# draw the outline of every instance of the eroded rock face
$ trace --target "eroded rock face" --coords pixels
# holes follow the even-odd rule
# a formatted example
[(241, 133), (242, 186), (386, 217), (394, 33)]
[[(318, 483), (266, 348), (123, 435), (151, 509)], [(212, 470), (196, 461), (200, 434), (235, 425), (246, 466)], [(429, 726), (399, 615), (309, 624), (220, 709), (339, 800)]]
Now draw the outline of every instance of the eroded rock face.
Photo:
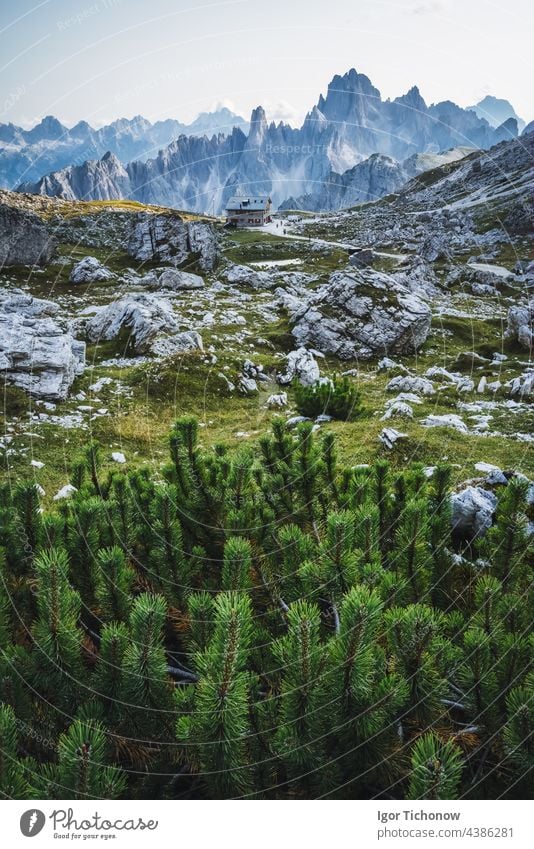
[(508, 312), (508, 320), (506, 332), (506, 338), (518, 342), (524, 349), (531, 350), (534, 346), (534, 300), (530, 300), (528, 303), (511, 306)]
[(125, 330), (128, 335), (128, 341), (136, 354), (154, 354), (160, 356), (167, 356), (174, 353), (195, 349), (202, 350), (202, 340), (199, 334), (194, 331), (180, 331), (180, 324), (168, 300), (154, 295), (139, 293), (120, 298), (100, 310), (88, 322), (86, 326), (87, 337), (91, 341), (107, 341), (115, 339)]
[(23, 265), (29, 266), (38, 265), (46, 265), (52, 258), (55, 250), (56, 244), (54, 239), (41, 219), (37, 215), (0, 203), (0, 268), (4, 266)]
[(0, 373), (4, 379), (36, 397), (51, 400), (64, 400), (76, 376), (83, 372), (85, 363), (85, 343), (76, 340), (51, 317), (57, 313), (57, 306), (47, 301), (41, 301), (25, 294), (0, 292)]
[(492, 526), (493, 515), (497, 505), (497, 497), (491, 492), (475, 486), (467, 486), (465, 489), (451, 496), (452, 514), (452, 528), (461, 538), (470, 540), (483, 535)]
[(193, 253), (197, 258), (200, 268), (204, 271), (211, 271), (216, 267), (219, 257), (218, 243), (214, 229), (210, 223), (199, 221), (186, 222), (178, 215), (169, 213), (155, 214), (141, 212), (135, 218), (127, 248), (128, 254), (138, 261), (152, 261), (180, 265)]
[(69, 277), (69, 282), (75, 284), (87, 284), (95, 282), (104, 282), (114, 278), (113, 273), (97, 259), (91, 256), (87, 256), (75, 265), (72, 270)]
[(320, 352), (337, 354), (341, 359), (373, 357), (377, 355), (403, 354), (416, 352), (426, 339), (431, 325), (431, 311), (427, 305), (390, 276), (377, 272), (340, 271), (332, 274), (328, 283), (320, 287), (294, 315), (292, 334), (300, 345), (316, 347)]

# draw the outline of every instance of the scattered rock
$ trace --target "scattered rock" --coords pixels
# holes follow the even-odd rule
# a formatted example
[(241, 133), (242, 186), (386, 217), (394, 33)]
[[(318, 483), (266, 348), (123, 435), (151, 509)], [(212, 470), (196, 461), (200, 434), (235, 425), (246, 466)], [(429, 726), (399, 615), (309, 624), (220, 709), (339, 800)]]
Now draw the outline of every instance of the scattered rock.
[(255, 289), (268, 289), (275, 285), (276, 281), (276, 276), (269, 272), (265, 271), (259, 271), (248, 267), (250, 266), (231, 264), (224, 274), (226, 281), (233, 285), (248, 285)]
[(426, 378), (418, 376), (407, 376), (399, 375), (391, 379), (385, 389), (390, 392), (415, 393), (423, 395), (433, 395), (435, 391), (433, 383)]
[(111, 457), (113, 461), (122, 464), (126, 463), (126, 458), (123, 452), (112, 452)]
[(104, 282), (114, 278), (114, 274), (96, 258), (91, 256), (87, 256), (75, 265), (70, 273), (69, 282), (73, 284), (88, 284), (96, 282)]
[(413, 418), (413, 410), (411, 406), (402, 400), (394, 400), (389, 403), (386, 411), (381, 420), (384, 421), (396, 416), (408, 418)]
[(399, 432), (399, 431), (393, 428), (385, 428), (382, 432), (378, 438), (381, 443), (390, 451), (399, 439), (407, 438), (407, 434)]
[(511, 306), (508, 312), (508, 317), (507, 328), (505, 332), (505, 337), (510, 340), (518, 342), (522, 347), (528, 350), (532, 350), (534, 346), (534, 299), (527, 303)]
[(450, 414), (440, 415), (432, 414), (421, 420), (421, 424), (425, 427), (443, 427), (452, 428), (463, 433), (469, 433), (468, 428), (461, 418), (461, 417), (455, 414)]
[(24, 295), (0, 292), (0, 371), (7, 381), (25, 390), (36, 397), (57, 400), (65, 399), (76, 376), (84, 372), (85, 361), (85, 343), (76, 340), (49, 316), (57, 311), (56, 305)]
[(99, 310), (88, 322), (86, 326), (87, 335), (90, 341), (109, 341), (115, 339), (124, 330), (129, 330), (129, 340), (136, 354), (151, 353), (157, 338), (176, 335), (181, 327), (168, 300), (140, 292), (120, 298)]
[(176, 290), (190, 290), (199, 289), (204, 287), (204, 281), (201, 276), (188, 272), (171, 268), (167, 268), (157, 278), (157, 282), (151, 285), (154, 288), (160, 288)]
[(54, 495), (53, 500), (56, 501), (66, 499), (72, 497), (78, 490), (72, 484), (68, 484), (63, 487)]
[(387, 357), (384, 357), (378, 361), (377, 367), (378, 371), (386, 371), (397, 370), (401, 372), (406, 373), (407, 371), (406, 367), (399, 363)]
[(372, 265), (375, 259), (375, 254), (373, 250), (368, 248), (359, 250), (350, 255), (349, 260), (349, 265), (359, 268), (364, 268)]
[(135, 217), (127, 249), (129, 255), (138, 261), (153, 261), (180, 265), (192, 254), (197, 255), (199, 267), (204, 271), (211, 271), (216, 267), (219, 257), (218, 241), (214, 228), (209, 222), (195, 221), (185, 222), (182, 217), (175, 213), (155, 213), (140, 212)]
[(270, 395), (266, 402), (266, 406), (271, 409), (282, 408), (287, 406), (288, 402), (288, 398), (287, 393), (283, 392), (282, 393), (274, 394)]
[(490, 485), (507, 485), (508, 479), (499, 467), (485, 462), (479, 462), (475, 464), (475, 469), (480, 472), (486, 473), (486, 482)]

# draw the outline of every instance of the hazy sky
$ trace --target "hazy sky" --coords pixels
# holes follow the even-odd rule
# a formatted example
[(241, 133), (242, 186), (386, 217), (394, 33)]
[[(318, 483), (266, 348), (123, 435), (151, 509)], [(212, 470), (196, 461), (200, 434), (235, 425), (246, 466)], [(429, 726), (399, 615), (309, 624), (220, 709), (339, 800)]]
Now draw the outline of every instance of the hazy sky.
[(0, 60), (2, 87), (0, 95), (0, 121), (29, 125), (52, 113), (70, 126), (83, 117), (96, 126), (122, 116), (141, 114), (152, 120), (171, 116), (186, 121), (222, 103), (247, 117), (254, 106), (264, 104), (269, 118), (300, 122), (333, 76), (353, 67), (369, 76), (385, 97), (396, 97), (416, 83), (428, 103), (449, 98), (466, 107), (489, 93), (511, 100), (519, 115), (528, 120), (534, 118), (532, 36), (534, 16), (533, 0), (390, 0), (119, 0), (0, 0)]

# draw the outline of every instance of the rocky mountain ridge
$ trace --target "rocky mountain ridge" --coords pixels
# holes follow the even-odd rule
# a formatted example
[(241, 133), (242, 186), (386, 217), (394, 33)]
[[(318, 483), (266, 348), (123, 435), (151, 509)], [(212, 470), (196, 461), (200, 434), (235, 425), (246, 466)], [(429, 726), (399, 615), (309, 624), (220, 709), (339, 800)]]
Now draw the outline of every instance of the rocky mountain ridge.
[[(321, 197), (332, 183), (340, 184), (342, 196), (344, 183), (350, 185), (348, 203), (373, 199), (397, 189), (404, 174), (398, 167), (400, 162), (422, 153), (432, 154), (458, 147), (488, 148), (499, 141), (516, 137), (518, 132), (514, 118), (495, 128), (469, 110), (462, 109), (450, 101), (427, 105), (416, 87), (392, 101), (384, 100), (368, 78), (353, 69), (343, 76), (336, 75), (298, 130), (284, 123), (268, 123), (262, 106), (252, 112), (248, 135), (237, 127), (228, 135), (181, 136), (146, 161), (136, 159), (125, 165), (113, 154), (71, 166), (19, 187), (21, 191), (72, 199), (111, 199), (125, 197), (140, 201), (220, 214), (230, 194), (270, 193), (276, 207), (291, 198), (318, 194), (314, 202), (323, 208)], [(345, 176), (348, 171), (377, 154), (384, 158), (372, 160), (351, 175)]]
[(185, 124), (175, 119), (166, 119), (152, 123), (139, 114), (132, 119), (120, 118), (100, 128), (94, 128), (86, 121), (80, 121), (70, 129), (53, 116), (48, 116), (31, 129), (27, 130), (11, 123), (7, 124), (0, 123), (0, 187), (12, 189), (22, 181), (35, 181), (50, 172), (93, 159), (99, 159), (109, 152), (125, 163), (133, 159), (143, 161), (180, 136), (229, 134), (235, 126), (248, 133), (248, 123), (225, 106), (213, 112), (202, 112), (191, 124)]

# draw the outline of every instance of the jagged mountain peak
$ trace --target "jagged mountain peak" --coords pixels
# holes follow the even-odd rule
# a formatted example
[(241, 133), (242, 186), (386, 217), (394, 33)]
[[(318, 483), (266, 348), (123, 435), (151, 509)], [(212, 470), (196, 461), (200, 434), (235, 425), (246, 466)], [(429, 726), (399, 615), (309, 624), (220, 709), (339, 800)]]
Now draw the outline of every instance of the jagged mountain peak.
[(427, 107), (425, 100), (421, 95), (418, 86), (414, 85), (409, 90), (407, 93), (399, 97), (395, 98), (394, 102), (422, 112), (426, 111)]

